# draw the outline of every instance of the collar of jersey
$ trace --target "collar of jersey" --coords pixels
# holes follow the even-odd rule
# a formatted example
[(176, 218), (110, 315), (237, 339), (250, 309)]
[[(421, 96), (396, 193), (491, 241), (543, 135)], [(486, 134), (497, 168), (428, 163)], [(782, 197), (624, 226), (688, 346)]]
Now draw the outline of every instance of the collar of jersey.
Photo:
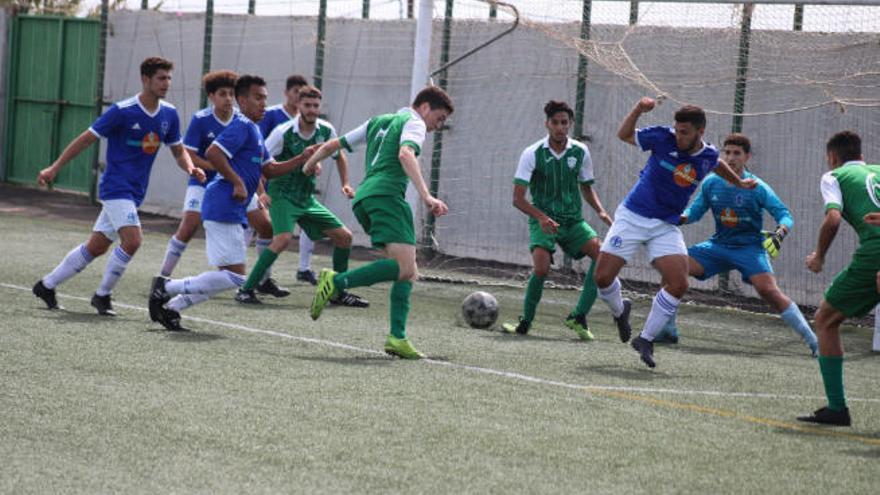
[(566, 143), (565, 148), (561, 154), (557, 155), (555, 151), (550, 147), (549, 142), (549, 135), (544, 138), (542, 145), (543, 147), (548, 149), (553, 156), (557, 159), (561, 158), (572, 146), (572, 141), (570, 137), (566, 136)]
[(139, 97), (141, 93), (139, 93), (134, 96), (135, 101), (138, 106), (148, 117), (153, 118), (157, 116), (161, 110), (162, 106), (162, 99), (159, 99), (157, 108), (155, 112), (151, 113), (144, 107)]
[(861, 160), (852, 160), (844, 163), (841, 167), (841, 168), (852, 165), (866, 165), (866, 162)]
[(210, 104), (209, 108), (211, 112), (211, 116), (220, 124), (226, 128), (235, 118), (238, 111), (236, 108), (233, 108), (229, 118), (226, 122), (222, 121), (217, 115), (214, 110), (214, 106)]
[(411, 107), (403, 107), (397, 112), (399, 113), (403, 111), (406, 111), (410, 113), (415, 118), (419, 120), (423, 120), (419, 114)]

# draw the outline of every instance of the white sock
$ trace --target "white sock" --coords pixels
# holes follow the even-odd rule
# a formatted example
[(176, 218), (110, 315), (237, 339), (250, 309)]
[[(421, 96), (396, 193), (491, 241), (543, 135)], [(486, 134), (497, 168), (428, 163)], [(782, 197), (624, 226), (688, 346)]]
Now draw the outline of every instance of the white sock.
[(605, 288), (599, 288), (598, 290), (600, 298), (607, 303), (611, 310), (614, 317), (617, 318), (623, 313), (624, 309), (623, 300), (621, 290), (621, 285), (619, 279), (615, 278), (611, 285)]
[(875, 308), (875, 323), (873, 340), (872, 345), (872, 351), (880, 351), (880, 303)]
[(101, 283), (96, 293), (99, 296), (105, 296), (110, 294), (117, 283), (124, 273), (132, 257), (123, 250), (121, 246), (117, 246), (113, 251), (109, 257)]
[(175, 311), (180, 312), (190, 307), (208, 300), (211, 296), (203, 294), (179, 294), (172, 299), (164, 306), (167, 308)]
[(195, 276), (182, 279), (171, 280), (166, 283), (166, 292), (170, 295), (180, 295), (178, 294), (190, 295), (194, 294), (212, 296), (225, 290), (241, 287), (246, 279), (242, 276), (226, 270), (213, 271), (205, 272)]
[(653, 341), (662, 331), (667, 322), (674, 316), (677, 310), (680, 300), (670, 294), (663, 288), (654, 296), (652, 308), (648, 316), (643, 330), (639, 336), (649, 341)]
[(54, 288), (83, 270), (94, 258), (86, 248), (86, 244), (81, 244), (70, 251), (56, 268), (42, 279), (44, 286), (50, 289)]
[(180, 241), (174, 236), (172, 236), (168, 243), (162, 267), (159, 274), (164, 277), (170, 277), (180, 258), (187, 247), (187, 243)]
[[(258, 258), (262, 253), (271, 243), (273, 239), (266, 239), (258, 238), (255, 243), (255, 248)], [(265, 274), (261, 280), (260, 279), (260, 284), (266, 281), (271, 275), (271, 266), (266, 269)]]
[(299, 252), (300, 258), (299, 271), (305, 271), (310, 270), (312, 254), (313, 253), (314, 245), (313, 241), (302, 231), (299, 238)]

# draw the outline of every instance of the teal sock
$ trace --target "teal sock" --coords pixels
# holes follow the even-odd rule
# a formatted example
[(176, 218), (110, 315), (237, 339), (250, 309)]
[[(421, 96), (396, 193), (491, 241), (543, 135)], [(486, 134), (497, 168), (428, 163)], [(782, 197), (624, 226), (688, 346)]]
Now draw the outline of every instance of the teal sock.
[(390, 317), (391, 335), (396, 338), (401, 339), (406, 339), (406, 323), (410, 306), (410, 296), (413, 284), (410, 280), (398, 281), (392, 284), (390, 295)]
[(253, 290), (262, 281), (265, 274), (275, 261), (279, 255), (270, 249), (264, 249), (260, 255), (256, 263), (250, 273), (245, 283), (242, 287), (242, 290)]
[(829, 409), (836, 411), (841, 411), (846, 408), (843, 373), (843, 356), (837, 356), (833, 357), (827, 356), (819, 356), (818, 359), (828, 404)]
[(807, 344), (817, 344), (817, 338), (806, 320), (796, 304), (793, 301), (786, 310), (781, 313), (781, 317), (785, 323), (789, 325)]
[(399, 275), (399, 266), (396, 260), (392, 259), (381, 259), (365, 265), (350, 271), (338, 273), (334, 276), (334, 284), (337, 290), (345, 290), (356, 287), (367, 286), (386, 281), (396, 281)]
[(597, 288), (593, 279), (594, 269), (596, 262), (592, 261), (583, 283), (583, 288), (573, 315), (587, 315), (590, 311), (597, 297), (598, 293)]
[(530, 322), (534, 320), (537, 306), (541, 299), (543, 290), (544, 277), (539, 277), (533, 273), (529, 278), (526, 290), (523, 307), (523, 320)]
[(348, 271), (348, 266), (351, 249), (349, 248), (344, 248), (334, 247), (332, 258), (333, 270), (338, 273), (342, 273)]

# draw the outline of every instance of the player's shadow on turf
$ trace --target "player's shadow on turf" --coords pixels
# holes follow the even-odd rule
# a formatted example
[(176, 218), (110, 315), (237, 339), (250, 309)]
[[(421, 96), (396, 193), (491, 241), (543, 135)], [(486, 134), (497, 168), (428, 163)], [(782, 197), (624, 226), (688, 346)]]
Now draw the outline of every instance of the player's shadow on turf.
[(576, 368), (578, 371), (601, 375), (616, 378), (646, 381), (652, 381), (660, 379), (681, 378), (680, 376), (672, 376), (665, 373), (654, 370), (650, 370), (643, 366), (636, 368), (619, 365), (599, 365), (587, 366), (583, 365)]
[(388, 356), (377, 355), (361, 356), (339, 357), (321, 357), (298, 355), (286, 355), (286, 357), (302, 360), (316, 362), (350, 365), (367, 366), (387, 366), (394, 362), (395, 358)]
[(183, 332), (165, 332), (169, 340), (176, 342), (193, 343), (202, 342), (206, 342), (226, 339), (226, 337), (221, 335), (208, 333), (196, 332), (189, 328), (189, 331)]
[(526, 342), (531, 341), (542, 342), (568, 342), (576, 339), (563, 338), (529, 334), (522, 335), (516, 334), (510, 334), (500, 330), (486, 331), (486, 334), (481, 337), (502, 341), (517, 341)]
[[(685, 353), (700, 355), (715, 355), (736, 356), (749, 357), (754, 358), (771, 356), (776, 357), (791, 357), (792, 353), (786, 352), (780, 352), (779, 346), (774, 344), (773, 348), (746, 349), (726, 347), (719, 344), (718, 347), (701, 346), (685, 343), (681, 343), (676, 345), (671, 345), (663, 344), (662, 347), (670, 349), (675, 349)], [(808, 354), (808, 350), (804, 351)]]
[(868, 450), (862, 449), (851, 449), (842, 451), (842, 453), (850, 456), (863, 458), (865, 459), (880, 460), (880, 448), (873, 448)]
[(63, 324), (76, 324), (83, 323), (98, 324), (105, 323), (109, 325), (123, 322), (128, 323), (138, 322), (138, 318), (134, 318), (118, 315), (114, 317), (98, 315), (97, 313), (89, 312), (77, 312), (66, 309), (62, 310), (52, 310), (44, 309), (38, 316), (45, 319), (50, 320), (54, 323)]

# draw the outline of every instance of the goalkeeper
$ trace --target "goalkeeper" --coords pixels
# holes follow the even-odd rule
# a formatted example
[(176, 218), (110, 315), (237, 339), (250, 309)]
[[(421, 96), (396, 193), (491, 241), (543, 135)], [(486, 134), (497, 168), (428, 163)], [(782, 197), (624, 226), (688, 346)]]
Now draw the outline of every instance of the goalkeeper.
[[(745, 169), (751, 157), (751, 144), (746, 135), (735, 133), (728, 135), (723, 144), (723, 159), (743, 178), (756, 178), (759, 186), (750, 190), (736, 187), (714, 174), (705, 179), (692, 204), (681, 216), (680, 224), (695, 223), (711, 208), (716, 224), (716, 232), (710, 239), (688, 248), (690, 275), (700, 280), (706, 280), (721, 272), (739, 270), (744, 281), (752, 285), (758, 293), (807, 344), (815, 357), (818, 349), (817, 339), (797, 305), (782, 292), (777, 285), (769, 259), (778, 255), (785, 237), (793, 225), (793, 219), (787, 207), (766, 183)], [(672, 318), (656, 341), (678, 342), (678, 333)], [(773, 232), (762, 232), (763, 210), (767, 210), (779, 224)]]

